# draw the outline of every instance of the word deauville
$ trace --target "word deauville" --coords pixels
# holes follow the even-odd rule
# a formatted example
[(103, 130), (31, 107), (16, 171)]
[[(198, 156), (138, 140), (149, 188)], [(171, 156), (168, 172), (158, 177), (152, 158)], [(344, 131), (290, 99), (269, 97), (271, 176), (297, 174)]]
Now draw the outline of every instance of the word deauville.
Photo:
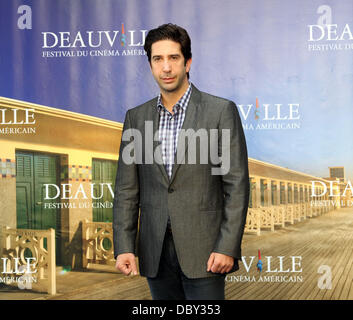
[[(261, 119), (267, 121), (290, 120), (300, 120), (299, 108), (299, 104), (295, 103), (291, 103), (287, 105), (277, 104), (272, 105), (270, 104), (262, 104), (262, 108), (261, 110), (263, 114)], [(259, 112), (260, 107), (258, 102), (254, 108), (254, 104), (243, 105), (239, 104), (238, 106), (241, 114), (244, 120), (248, 120), (250, 112), (254, 111), (257, 119), (260, 115), (260, 110)]]
[[(95, 48), (107, 44), (112, 48), (116, 43), (120, 43), (121, 39), (117, 36), (122, 31), (114, 30), (106, 30), (104, 31), (89, 31), (83, 32), (79, 31), (73, 34), (69, 31), (65, 32), (60, 32), (56, 33), (52, 32), (42, 32), (43, 38), (43, 44), (42, 48), (51, 48), (55, 47), (62, 48), (73, 48), (77, 47), (84, 48), (88, 47)], [(143, 46), (146, 36), (147, 30), (140, 30), (137, 33), (136, 30), (128, 30), (127, 33), (129, 40), (128, 46)]]
[[(265, 272), (273, 273), (278, 272), (289, 273), (293, 273), (302, 272), (301, 262), (302, 258), (301, 256), (290, 256), (290, 267), (284, 268), (284, 261), (285, 257), (283, 256), (277, 256), (279, 268), (273, 268), (272, 265), (272, 260), (275, 259), (271, 256), (265, 256), (265, 260), (267, 263), (267, 267), (265, 270)], [(247, 261), (245, 256), (242, 257), (242, 262), (247, 272), (249, 272), (255, 258), (255, 256), (250, 256), (250, 261)]]
[(34, 115), (34, 110), (32, 109), (27, 109), (23, 110), (17, 109), (0, 109), (0, 125), (9, 125), (30, 124), (35, 124)]
[[(76, 191), (72, 191), (72, 184), (61, 184), (60, 187), (55, 184), (43, 184), (45, 191), (45, 200), (51, 200), (56, 199), (60, 197), (60, 199), (88, 199), (87, 192), (84, 188), (84, 184), (80, 183)], [(104, 187), (106, 187), (114, 199), (114, 192), (112, 188), (112, 183), (101, 183), (97, 184), (93, 183), (89, 183), (90, 189), (89, 193), (92, 199), (102, 199), (104, 195)], [(97, 190), (97, 186), (100, 188)]]
[[(349, 194), (353, 194), (353, 188), (352, 184), (350, 180), (348, 180), (343, 190), (342, 195), (340, 192), (341, 188), (339, 186), (340, 183), (336, 181), (329, 181), (329, 186), (327, 186), (325, 182), (319, 181), (311, 181), (312, 183), (312, 191), (311, 195), (312, 197), (317, 196), (322, 196), (326, 194), (329, 190), (328, 196), (335, 197), (346, 196), (348, 190)], [(321, 187), (322, 188), (322, 192), (316, 191), (317, 187)]]
[(29, 274), (38, 272), (35, 268), (32, 272), (32, 267), (34, 267), (36, 262), (32, 263), (30, 262), (36, 260), (36, 258), (25, 258), (26, 262), (27, 262), (26, 265), (25, 269), (21, 263), (20, 258), (13, 258), (14, 262), (14, 266), (13, 268), (9, 267), (10, 265), (10, 259), (6, 258), (0, 258), (1, 262), (2, 269), (1, 273), (4, 274), (19, 274), (24, 273)]

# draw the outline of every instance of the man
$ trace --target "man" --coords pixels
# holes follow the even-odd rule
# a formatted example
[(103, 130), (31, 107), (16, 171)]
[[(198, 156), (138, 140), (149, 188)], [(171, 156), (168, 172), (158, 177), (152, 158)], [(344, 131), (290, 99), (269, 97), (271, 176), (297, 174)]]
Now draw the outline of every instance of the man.
[[(241, 244), (246, 217), (249, 195), (249, 180), (246, 144), (239, 115), (233, 102), (201, 92), (188, 80), (192, 61), (190, 38), (184, 29), (176, 25), (166, 24), (150, 31), (145, 39), (145, 46), (152, 73), (160, 89), (159, 96), (127, 112), (124, 127), (119, 159), (114, 204), (114, 251), (117, 258), (116, 267), (126, 275), (138, 273), (134, 255), (138, 251), (140, 274), (147, 277), (153, 299), (224, 299), (225, 274), (238, 269), (237, 259), (241, 259)], [(153, 126), (153, 161), (150, 160), (147, 122)], [(143, 161), (126, 161), (126, 156), (131, 154)], [(216, 147), (217, 159), (225, 160), (217, 163), (211, 153)], [(134, 132), (141, 133), (140, 140), (138, 134), (130, 135)], [(201, 150), (211, 150), (209, 155)], [(138, 246), (134, 245), (138, 234)], [(187, 135), (189, 144), (184, 143)], [(133, 136), (134, 140), (125, 138)]]

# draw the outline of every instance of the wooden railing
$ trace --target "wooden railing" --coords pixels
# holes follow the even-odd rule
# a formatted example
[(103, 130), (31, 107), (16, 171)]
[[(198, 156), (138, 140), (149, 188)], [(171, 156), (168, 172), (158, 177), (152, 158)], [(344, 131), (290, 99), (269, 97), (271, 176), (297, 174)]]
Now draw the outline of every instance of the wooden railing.
[(52, 295), (56, 294), (56, 272), (55, 249), (55, 229), (43, 230), (21, 229), (12, 229), (8, 227), (3, 227), (2, 234), (3, 243), (2, 256), (5, 266), (6, 272), (13, 272), (21, 270), (31, 270), (36, 278), (37, 282), (46, 282), (47, 292)]
[(305, 202), (305, 203), (290, 204), (269, 206), (267, 207), (249, 208), (248, 211), (244, 232), (249, 233), (255, 233), (256, 235), (260, 235), (262, 230), (266, 229), (275, 230), (275, 226), (279, 226), (284, 227), (286, 222), (291, 224), (328, 212), (335, 209), (333, 205), (331, 205), (324, 207), (312, 207), (309, 203)]
[(102, 265), (115, 266), (115, 263), (113, 247), (113, 234), (112, 223), (96, 222), (88, 222), (87, 220), (82, 223), (83, 247), (83, 268), (89, 268), (95, 265)]
[(258, 235), (260, 235), (261, 230), (260, 215), (257, 211), (256, 208), (248, 208), (246, 223), (245, 227), (244, 232), (249, 233), (254, 233)]

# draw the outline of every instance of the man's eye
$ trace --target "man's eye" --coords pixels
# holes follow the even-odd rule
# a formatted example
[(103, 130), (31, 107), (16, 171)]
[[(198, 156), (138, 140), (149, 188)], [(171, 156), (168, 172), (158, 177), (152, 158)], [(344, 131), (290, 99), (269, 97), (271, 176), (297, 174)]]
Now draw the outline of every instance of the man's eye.
[(160, 57), (156, 57), (155, 56), (154, 61), (160, 61)]

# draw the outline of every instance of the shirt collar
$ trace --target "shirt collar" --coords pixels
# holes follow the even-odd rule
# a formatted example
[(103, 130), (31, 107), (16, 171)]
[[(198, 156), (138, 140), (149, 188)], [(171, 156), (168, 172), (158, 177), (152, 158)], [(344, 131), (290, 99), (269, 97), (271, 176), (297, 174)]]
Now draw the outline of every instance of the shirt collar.
[[(189, 82), (189, 85), (183, 96), (181, 97), (175, 105), (175, 106), (177, 105), (181, 107), (184, 111), (184, 113), (186, 109), (189, 101), (190, 99), (192, 88), (191, 82)], [(161, 97), (161, 92), (158, 96), (157, 103), (157, 110), (160, 112), (162, 108), (165, 108), (162, 102)], [(173, 107), (174, 109), (174, 106)]]

